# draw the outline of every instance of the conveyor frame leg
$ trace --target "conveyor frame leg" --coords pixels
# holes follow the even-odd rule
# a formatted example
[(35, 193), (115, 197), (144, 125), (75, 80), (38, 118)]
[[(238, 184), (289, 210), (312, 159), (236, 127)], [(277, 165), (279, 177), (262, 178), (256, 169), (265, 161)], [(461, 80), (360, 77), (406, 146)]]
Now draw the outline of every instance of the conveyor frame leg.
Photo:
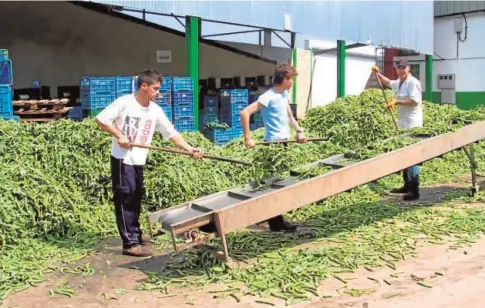
[(221, 240), (223, 251), (221, 252), (216, 253), (216, 257), (222, 262), (227, 263), (231, 263), (232, 261), (230, 257), (229, 256), (227, 243), (224, 230), (222, 228), (220, 221), (220, 217), (218, 212), (214, 212), (214, 222), (218, 233)]
[(471, 174), (472, 180), (472, 185), (471, 189), (472, 195), (473, 197), (479, 190), (479, 186), (477, 183), (477, 173), (476, 171), (478, 166), (476, 161), (474, 149), (474, 142), (466, 147), (462, 148), (468, 157), (470, 161)]

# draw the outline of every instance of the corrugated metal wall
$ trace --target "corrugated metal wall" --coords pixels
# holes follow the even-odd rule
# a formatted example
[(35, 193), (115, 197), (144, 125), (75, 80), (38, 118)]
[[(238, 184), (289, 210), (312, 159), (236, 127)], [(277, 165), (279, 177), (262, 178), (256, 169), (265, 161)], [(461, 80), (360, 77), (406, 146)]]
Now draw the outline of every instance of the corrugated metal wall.
[(435, 1), (434, 6), (434, 14), (436, 17), (462, 13), (478, 11), (485, 10), (485, 1)]
[(208, 19), (224, 21), (276, 29), (283, 29), (284, 13), (291, 14), (293, 31), (306, 35), (310, 38), (333, 40), (342, 39), (350, 42), (369, 43), (379, 46), (383, 46), (410, 49), (429, 54), (433, 54), (433, 1), (429, 0), (423, 1), (309, 1), (183, 1), (170, 0), (165, 1), (99, 0), (94, 2), (117, 5), (176, 15), (193, 15)]

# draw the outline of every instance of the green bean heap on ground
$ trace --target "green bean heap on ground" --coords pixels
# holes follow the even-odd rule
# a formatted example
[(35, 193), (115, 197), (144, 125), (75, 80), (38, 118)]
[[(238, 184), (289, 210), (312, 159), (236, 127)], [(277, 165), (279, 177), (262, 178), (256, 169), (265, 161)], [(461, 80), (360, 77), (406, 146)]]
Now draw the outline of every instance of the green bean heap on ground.
[[(98, 239), (116, 234), (111, 198), (109, 160), (111, 139), (97, 128), (92, 119), (79, 122), (62, 120), (43, 125), (0, 121), (0, 236), (0, 299), (10, 293), (38, 283), (49, 269), (51, 259), (75, 259), (91, 251)], [(405, 234), (405, 238), (419, 237), (419, 231), (456, 234), (475, 233), (483, 229), (485, 218), (481, 210), (465, 211), (458, 214), (444, 214), (432, 209), (410, 211), (388, 204), (378, 203), (378, 198), (400, 183), (399, 177), (391, 176), (374, 184), (365, 186), (287, 214), (289, 218), (313, 225), (310, 231), (293, 235), (256, 234), (249, 231), (236, 232), (230, 236), (230, 249), (234, 257), (243, 259), (256, 256), (265, 256), (257, 267), (241, 271), (230, 271), (206, 255), (200, 260), (196, 251), (186, 254), (190, 261), (182, 266), (175, 264), (184, 274), (198, 275), (200, 282), (244, 282), (248, 292), (263, 296), (270, 295), (295, 300), (306, 298), (314, 292), (320, 280), (343, 270), (351, 270), (362, 265), (375, 266), (383, 256), (391, 263), (397, 261), (390, 256), (400, 250), (405, 256), (413, 253), (413, 244), (396, 242), (393, 234)], [(271, 175), (283, 177), (291, 170), (300, 171), (304, 177), (325, 173), (330, 169), (319, 166), (302, 170), (301, 166), (335, 154), (346, 153), (353, 159), (367, 158), (402, 147), (416, 141), (408, 137), (398, 138), (389, 113), (385, 110), (381, 91), (369, 90), (358, 96), (344, 97), (329, 105), (312, 109), (303, 123), (310, 136), (330, 136), (330, 141), (302, 145), (292, 144), (285, 148), (281, 146), (259, 146), (250, 151), (245, 149), (241, 137), (222, 147), (216, 147), (198, 133), (184, 134), (190, 144), (203, 148), (205, 152), (255, 162), (254, 167), (241, 166), (212, 160), (196, 161), (180, 155), (151, 151), (146, 169), (146, 190), (144, 208), (151, 211), (168, 207)], [(407, 132), (413, 134), (439, 134), (451, 131), (470, 122), (485, 119), (485, 108), (462, 112), (454, 107), (425, 103), (425, 127)], [(458, 151), (424, 164), (423, 179), (424, 184), (444, 182), (454, 176), (468, 172), (469, 164), (464, 153)], [(309, 251), (296, 251), (288, 249), (304, 237), (325, 243), (330, 239), (340, 241), (340, 245)], [(151, 276), (151, 282), (139, 288), (152, 288), (174, 283), (168, 269), (162, 273)], [(392, 228), (383, 222), (394, 219), (410, 221), (416, 225), (405, 229)], [(481, 144), (475, 149), (480, 171), (485, 169), (485, 147)], [(158, 136), (153, 145), (168, 146)], [(261, 130), (255, 133), (255, 140), (262, 140)], [(378, 232), (379, 228), (388, 228), (391, 233)], [(346, 241), (350, 234), (359, 240)], [(433, 217), (442, 218), (436, 222)]]

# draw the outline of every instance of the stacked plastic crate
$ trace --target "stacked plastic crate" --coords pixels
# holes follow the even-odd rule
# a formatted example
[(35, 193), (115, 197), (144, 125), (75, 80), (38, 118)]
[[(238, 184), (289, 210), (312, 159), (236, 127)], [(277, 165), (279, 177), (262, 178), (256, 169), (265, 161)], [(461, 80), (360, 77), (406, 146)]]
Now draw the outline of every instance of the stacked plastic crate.
[(114, 76), (112, 77), (83, 77), (81, 80), (81, 107), (92, 117), (94, 117), (102, 111), (106, 107), (109, 105), (117, 98), (124, 95), (134, 93), (135, 88), (133, 76)]
[(156, 102), (163, 110), (163, 111), (169, 120), (173, 123), (173, 114), (172, 93), (172, 84), (173, 80), (172, 77), (164, 77), (164, 80), (162, 86), (161, 84), (160, 92), (159, 96)]
[(12, 95), (13, 74), (12, 71), (12, 62), (9, 58), (8, 54), (8, 50), (4, 49), (0, 49), (0, 117), (4, 119), (8, 120), (13, 118)]
[(247, 89), (234, 89), (232, 90), (223, 90), (220, 95), (221, 105), (219, 113), (219, 121), (222, 123), (227, 123), (230, 127), (227, 129), (214, 129), (205, 134), (207, 138), (213, 140), (216, 145), (221, 145), (241, 136), (243, 132), (240, 119), (240, 113), (248, 104), (248, 100), (249, 98)]
[(172, 90), (173, 88), (173, 119), (175, 128), (180, 132), (191, 132), (195, 131), (194, 106), (194, 99), (193, 82), (191, 77), (173, 77), (172, 81), (173, 85)]
[(214, 95), (206, 95), (203, 99), (203, 108), (201, 113), (200, 116), (201, 121), (200, 122), (200, 127), (203, 128), (205, 127), (207, 123), (213, 122), (218, 120), (218, 97)]
[[(261, 113), (262, 112), (258, 111), (251, 116), (250, 123), (250, 130), (253, 131), (260, 128), (264, 126), (263, 118)], [(257, 94), (250, 94), (249, 97), (249, 102), (252, 103), (257, 101), (259, 97), (259, 95)]]

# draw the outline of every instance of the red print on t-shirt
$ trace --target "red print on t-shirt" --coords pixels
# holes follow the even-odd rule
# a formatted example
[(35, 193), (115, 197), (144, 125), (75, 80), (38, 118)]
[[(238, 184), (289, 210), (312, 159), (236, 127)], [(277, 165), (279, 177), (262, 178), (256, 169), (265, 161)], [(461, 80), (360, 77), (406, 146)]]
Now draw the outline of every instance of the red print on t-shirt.
[(153, 120), (149, 119), (145, 122), (143, 129), (142, 128), (142, 133), (140, 142), (143, 144), (147, 143), (150, 133), (152, 125), (152, 121)]

